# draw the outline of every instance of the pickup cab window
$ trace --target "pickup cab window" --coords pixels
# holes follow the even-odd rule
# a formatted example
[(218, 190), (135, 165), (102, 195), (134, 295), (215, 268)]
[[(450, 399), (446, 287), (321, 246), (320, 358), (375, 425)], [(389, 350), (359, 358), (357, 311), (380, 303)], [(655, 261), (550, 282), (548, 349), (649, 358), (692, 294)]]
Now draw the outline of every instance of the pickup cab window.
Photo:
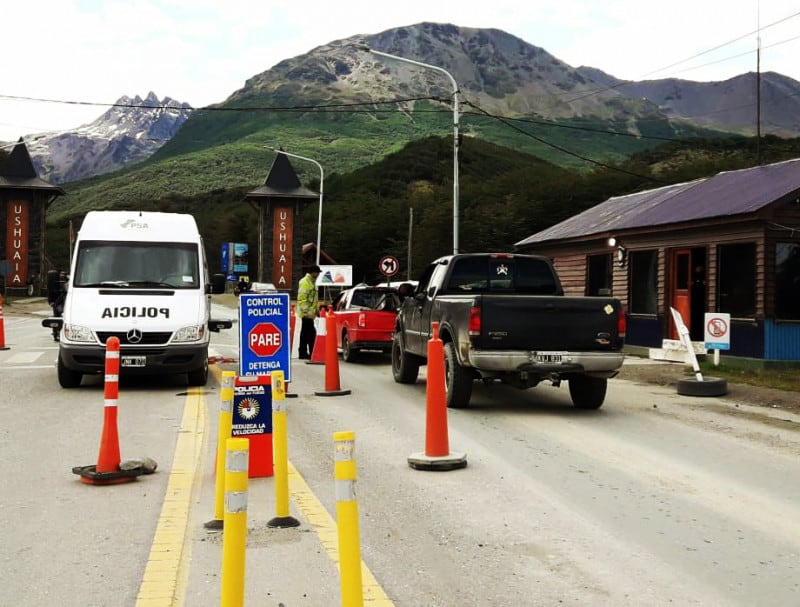
[(552, 269), (545, 260), (533, 258), (508, 256), (498, 257), (477, 256), (460, 258), (456, 261), (449, 278), (445, 291), (451, 293), (471, 292), (475, 293), (496, 292), (549, 295), (559, 295), (561, 291)]

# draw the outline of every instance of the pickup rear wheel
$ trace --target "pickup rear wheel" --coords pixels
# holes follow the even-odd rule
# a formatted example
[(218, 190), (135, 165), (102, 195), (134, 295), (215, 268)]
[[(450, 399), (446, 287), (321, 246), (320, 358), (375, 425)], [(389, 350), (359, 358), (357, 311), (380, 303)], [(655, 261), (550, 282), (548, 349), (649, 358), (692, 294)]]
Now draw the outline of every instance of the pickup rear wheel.
[(597, 409), (601, 407), (604, 401), (607, 389), (607, 379), (584, 376), (578, 376), (568, 379), (568, 385), (571, 398), (575, 407), (583, 409)]
[(352, 348), (348, 336), (347, 332), (343, 332), (341, 342), (342, 346), (343, 360), (347, 362), (354, 362), (357, 355), (357, 349)]
[(454, 408), (463, 408), (468, 406), (472, 391), (474, 378), (470, 370), (460, 365), (458, 361), (455, 346), (451, 341), (444, 344), (445, 364), (446, 393), (447, 407)]
[(412, 384), (416, 382), (419, 373), (420, 361), (417, 357), (405, 351), (399, 334), (395, 333), (392, 343), (391, 354), (392, 372), (394, 380), (398, 383)]

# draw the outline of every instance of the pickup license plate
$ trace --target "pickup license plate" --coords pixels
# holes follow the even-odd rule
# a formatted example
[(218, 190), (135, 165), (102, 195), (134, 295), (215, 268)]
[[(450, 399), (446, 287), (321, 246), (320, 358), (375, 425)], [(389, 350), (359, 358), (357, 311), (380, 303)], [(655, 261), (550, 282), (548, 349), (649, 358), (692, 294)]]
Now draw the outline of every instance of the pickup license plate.
[(121, 367), (146, 367), (146, 356), (142, 355), (137, 356), (121, 356)]
[(545, 353), (536, 353), (535, 357), (535, 361), (539, 363), (562, 363), (562, 353), (558, 352), (547, 352)]

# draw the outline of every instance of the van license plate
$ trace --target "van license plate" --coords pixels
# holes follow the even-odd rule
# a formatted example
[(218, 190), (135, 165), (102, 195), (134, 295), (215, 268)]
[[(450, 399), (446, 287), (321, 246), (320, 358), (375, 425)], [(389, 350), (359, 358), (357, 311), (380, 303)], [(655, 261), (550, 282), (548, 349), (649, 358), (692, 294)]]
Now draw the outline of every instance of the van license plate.
[(562, 353), (537, 353), (535, 358), (536, 362), (543, 363), (562, 363)]
[(146, 367), (146, 356), (121, 356), (121, 367)]

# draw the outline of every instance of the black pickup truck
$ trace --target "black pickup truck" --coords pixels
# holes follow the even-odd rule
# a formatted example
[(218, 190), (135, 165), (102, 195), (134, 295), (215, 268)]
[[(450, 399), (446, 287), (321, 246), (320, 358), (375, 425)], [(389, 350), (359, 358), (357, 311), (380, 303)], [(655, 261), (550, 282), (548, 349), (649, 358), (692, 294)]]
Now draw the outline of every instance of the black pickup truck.
[(415, 383), (420, 366), (426, 363), (428, 341), (432, 335), (432, 323), (439, 322), (439, 337), (444, 341), (447, 407), (467, 407), (471, 397), (473, 382), (479, 379), (488, 382), (497, 380), (525, 390), (546, 379), (556, 386), (567, 380), (573, 404), (579, 408), (598, 409), (605, 400), (607, 379), (617, 374), (624, 358), (625, 315), (619, 300), (609, 297), (566, 297), (554, 268), (548, 258), (532, 255), (480, 253), (447, 256), (437, 259), (425, 269), (413, 294), (403, 300), (397, 317), (392, 346), (392, 372), (396, 383)]

